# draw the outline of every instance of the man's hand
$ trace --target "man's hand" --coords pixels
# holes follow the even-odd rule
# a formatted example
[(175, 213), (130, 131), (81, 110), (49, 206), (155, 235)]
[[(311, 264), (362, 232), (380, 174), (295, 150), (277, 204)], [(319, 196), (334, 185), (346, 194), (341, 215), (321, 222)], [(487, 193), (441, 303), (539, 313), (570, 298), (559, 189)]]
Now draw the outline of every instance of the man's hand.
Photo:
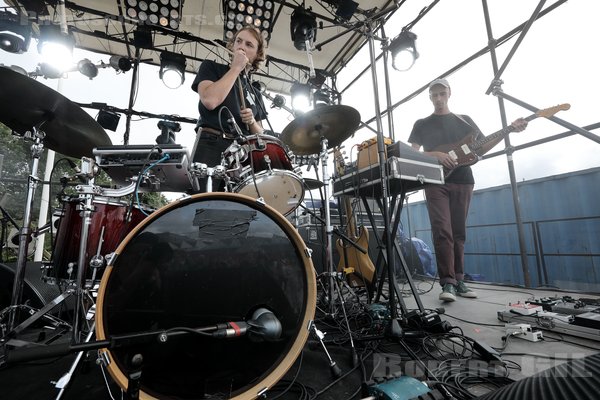
[(512, 122), (511, 125), (513, 127), (514, 131), (519, 132), (525, 130), (528, 124), (528, 121), (523, 118), (518, 118), (518, 119)]
[(251, 108), (243, 108), (245, 109), (241, 109), (240, 114), (243, 123), (244, 123), (248, 125), (252, 125), (256, 122), (254, 118), (253, 112)]
[(245, 69), (249, 62), (249, 60), (246, 56), (246, 55), (244, 51), (245, 50), (239, 49), (234, 52), (233, 57), (231, 64), (231, 68), (235, 70), (239, 73), (240, 73)]
[(440, 163), (445, 167), (448, 169), (452, 169), (456, 167), (457, 163), (455, 159), (453, 158), (447, 153), (436, 151), (428, 153), (437, 158)]

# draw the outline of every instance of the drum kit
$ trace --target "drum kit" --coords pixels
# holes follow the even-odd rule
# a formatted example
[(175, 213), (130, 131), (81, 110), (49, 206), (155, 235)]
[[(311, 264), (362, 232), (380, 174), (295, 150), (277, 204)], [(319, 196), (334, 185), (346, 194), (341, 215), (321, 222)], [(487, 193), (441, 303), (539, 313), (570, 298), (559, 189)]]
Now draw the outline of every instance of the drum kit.
[[(71, 341), (81, 351), (94, 333), (102, 349), (100, 353), (113, 379), (126, 391), (134, 382), (149, 397), (195, 397), (223, 395), (238, 399), (253, 399), (275, 384), (291, 367), (307, 339), (316, 308), (316, 276), (308, 247), (288, 218), (303, 202), (305, 190), (323, 189), (329, 199), (328, 149), (338, 146), (357, 129), (361, 116), (353, 108), (341, 105), (318, 108), (292, 121), (279, 136), (255, 135), (233, 143), (223, 155), (221, 166), (192, 163), (187, 170), (193, 190), (195, 180), (219, 178), (226, 180), (226, 191), (188, 195), (157, 210), (129, 204), (121, 198), (136, 191), (147, 170), (131, 177), (132, 183), (128, 188), (108, 189), (94, 185), (99, 163), (90, 157), (94, 149), (110, 147), (110, 140), (102, 128), (82, 109), (50, 88), (8, 68), (0, 67), (1, 104), (0, 121), (32, 142), (32, 163), (10, 308), (1, 312), (9, 321), (0, 320), (3, 335), (0, 342), (13, 348), (16, 336), (70, 296), (75, 296)], [(67, 285), (67, 291), (32, 315), (20, 315), (28, 243), (32, 233), (32, 204), (38, 180), (38, 164), (44, 145), (62, 154), (81, 159), (77, 196), (63, 201), (51, 264), (58, 285)], [(321, 161), (323, 180), (302, 178), (294, 156), (312, 156)], [(331, 256), (332, 232), (329, 203), (325, 201), (325, 224)], [(238, 340), (219, 340), (231, 336), (249, 336)], [(83, 325), (89, 313), (94, 313), (93, 322)], [(92, 291), (95, 296), (95, 305), (87, 302)], [(157, 335), (148, 341), (148, 331)]]

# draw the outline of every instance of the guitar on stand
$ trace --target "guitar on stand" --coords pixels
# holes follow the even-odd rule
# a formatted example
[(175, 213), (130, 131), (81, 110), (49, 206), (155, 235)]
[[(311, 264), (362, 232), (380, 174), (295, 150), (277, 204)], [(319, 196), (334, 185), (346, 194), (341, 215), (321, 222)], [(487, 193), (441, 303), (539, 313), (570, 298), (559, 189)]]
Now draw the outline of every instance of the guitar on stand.
[[(457, 163), (456, 167), (472, 165), (477, 162), (502, 139), (515, 130), (511, 125), (502, 129), (479, 140), (474, 140), (474, 135), (470, 135), (458, 142), (450, 144), (445, 144), (437, 147), (433, 150), (448, 153)], [(524, 119), (528, 122), (539, 117), (549, 118), (559, 111), (569, 110), (570, 104), (561, 104), (556, 106), (540, 110)], [(445, 178), (449, 177), (455, 169), (448, 169), (444, 166), (444, 174)]]
[[(340, 258), (337, 270), (339, 272), (343, 272), (349, 285), (354, 288), (357, 287), (366, 287), (370, 293), (374, 287), (375, 273), (375, 267), (368, 253), (369, 234), (367, 228), (363, 225), (357, 230), (354, 214), (351, 203), (350, 196), (343, 196), (344, 213), (347, 219), (346, 235), (355, 245), (345, 243), (341, 238), (336, 241), (336, 247)], [(334, 160), (338, 176), (342, 176), (345, 171), (345, 163), (339, 147), (334, 148)], [(359, 250), (358, 246), (366, 250), (366, 253)]]

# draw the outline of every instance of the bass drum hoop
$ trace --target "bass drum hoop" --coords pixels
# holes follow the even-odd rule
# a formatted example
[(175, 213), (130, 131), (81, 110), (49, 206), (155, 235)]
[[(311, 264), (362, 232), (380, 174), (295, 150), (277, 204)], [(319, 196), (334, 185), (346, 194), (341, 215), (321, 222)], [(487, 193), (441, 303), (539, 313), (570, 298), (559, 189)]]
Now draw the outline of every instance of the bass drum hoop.
[[(183, 200), (173, 202), (157, 210), (134, 228), (121, 243), (115, 252), (114, 261), (136, 234), (142, 230), (155, 219), (180, 206), (182, 202), (192, 202), (197, 199), (206, 199), (233, 201), (242, 203), (263, 212), (275, 220), (278, 224), (287, 234), (302, 256), (302, 261), (306, 275), (307, 288), (305, 314), (299, 331), (285, 358), (265, 377), (244, 392), (230, 399), (233, 400), (254, 400), (264, 391), (273, 387), (285, 374), (291, 367), (300, 354), (308, 338), (316, 309), (316, 278), (310, 254), (302, 238), (289, 221), (273, 208), (265, 204), (258, 202), (253, 198), (242, 194), (222, 192), (213, 192), (209, 193), (197, 194)], [(109, 338), (105, 335), (103, 311), (107, 285), (113, 269), (112, 260), (104, 272), (100, 285), (96, 309), (96, 334), (97, 340), (106, 340)], [(123, 390), (127, 390), (128, 378), (118, 367), (110, 350), (106, 349), (101, 349), (109, 359), (107, 367), (110, 375)], [(140, 390), (139, 398), (144, 400), (149, 399), (160, 399)]]

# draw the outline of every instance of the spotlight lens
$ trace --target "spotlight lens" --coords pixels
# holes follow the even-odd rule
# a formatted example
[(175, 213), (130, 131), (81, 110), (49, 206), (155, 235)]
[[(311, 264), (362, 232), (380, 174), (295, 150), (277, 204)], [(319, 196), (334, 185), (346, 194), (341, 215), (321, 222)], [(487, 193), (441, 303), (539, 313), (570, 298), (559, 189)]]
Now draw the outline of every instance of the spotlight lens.
[(227, 39), (229, 39), (233, 38), (233, 33), (230, 29), (229, 31), (227, 31), (225, 35)]
[(238, 22), (242, 22), (244, 19), (244, 18), (243, 14), (238, 14), (237, 13), (236, 18)]
[(157, 12), (159, 8), (158, 4), (153, 2), (154, 3), (151, 3), (149, 7), (151, 12)]
[(171, 7), (176, 8), (179, 6), (179, 1), (177, 0), (171, 0), (170, 5), (171, 3)]
[(46, 63), (62, 72), (71, 66), (72, 62), (72, 51), (66, 46), (62, 44), (53, 42), (45, 42), (42, 46), (40, 52), (42, 57)]
[(263, 7), (264, 3), (264, 0), (257, 0), (256, 3), (258, 7)]
[(237, 6), (236, 2), (234, 0), (230, 0), (229, 3), (229, 8), (231, 9), (235, 9)]
[(257, 7), (255, 14), (256, 16), (261, 17), (263, 13), (262, 9), (258, 8)]
[(168, 22), (168, 18), (164, 17), (161, 17), (159, 20), (159, 24), (164, 27), (166, 27), (167, 26), (169, 21)]
[(127, 15), (131, 18), (135, 18), (137, 17), (137, 13), (135, 9), (131, 8), (130, 7), (127, 11)]
[(268, 19), (271, 17), (271, 12), (269, 11), (264, 11), (264, 17)]
[(262, 32), (261, 30), (261, 34), (263, 38), (263, 39), (267, 40), (269, 35), (268, 31), (267, 30), (263, 30)]
[(242, 29), (243, 27), (241, 23), (237, 23), (236, 26), (236, 31), (238, 31)]
[(170, 17), (174, 19), (178, 19), (179, 18), (179, 14), (178, 10), (174, 9), (171, 9), (170, 13)]
[(234, 20), (236, 16), (235, 12), (234, 12), (230, 10), (227, 15), (228, 19), (230, 20)]
[(257, 17), (254, 21), (254, 23), (255, 27), (259, 28), (260, 27), (262, 23), (260, 19), (258, 18)]
[(148, 8), (148, 4), (144, 1), (140, 1), (139, 4), (139, 9), (143, 11), (146, 11)]
[(176, 20), (172, 20), (169, 22), (169, 26), (173, 29), (178, 29), (179, 25), (179, 22)]
[(146, 21), (148, 18), (148, 16), (146, 12), (142, 11), (140, 11), (138, 15), (138, 19), (141, 21)]
[(250, 4), (254, 4), (255, 2), (255, 0), (248, 0), (249, 5)]
[(169, 14), (169, 9), (166, 7), (161, 7), (160, 12), (163, 16), (167, 17)]
[(228, 30), (233, 30), (235, 26), (235, 23), (232, 21), (228, 21), (226, 25)]
[(265, 7), (268, 11), (269, 10), (271, 9), (273, 5), (271, 1), (266, 1), (265, 3)]
[(270, 25), (269, 21), (265, 20), (264, 20), (262, 24), (262, 25), (264, 29), (268, 29), (270, 26)]
[(149, 17), (150, 22), (153, 24), (157, 24), (159, 19), (157, 15), (155, 14), (151, 14)]
[(137, 4), (137, 0), (129, 0), (126, 2), (130, 5), (128, 6), (135, 7)]
[(245, 17), (245, 23), (249, 25), (253, 23), (253, 19), (252, 16), (249, 15)]
[(164, 83), (168, 88), (175, 89), (179, 87), (183, 84), (183, 76), (181, 72), (175, 69), (171, 68), (165, 68), (162, 75), (162, 79)]
[(243, 12), (245, 9), (245, 5), (243, 3), (239, 3), (237, 7), (240, 12)]
[(399, 71), (405, 71), (411, 68), (415, 61), (415, 58), (413, 52), (409, 50), (402, 50), (397, 53), (394, 57), (392, 63), (394, 68)]
[(247, 13), (251, 15), (254, 14), (254, 7), (250, 6), (248, 6), (247, 9)]
[(160, 0), (160, 1), (163, 5), (167, 5), (169, 4), (169, 0)]

